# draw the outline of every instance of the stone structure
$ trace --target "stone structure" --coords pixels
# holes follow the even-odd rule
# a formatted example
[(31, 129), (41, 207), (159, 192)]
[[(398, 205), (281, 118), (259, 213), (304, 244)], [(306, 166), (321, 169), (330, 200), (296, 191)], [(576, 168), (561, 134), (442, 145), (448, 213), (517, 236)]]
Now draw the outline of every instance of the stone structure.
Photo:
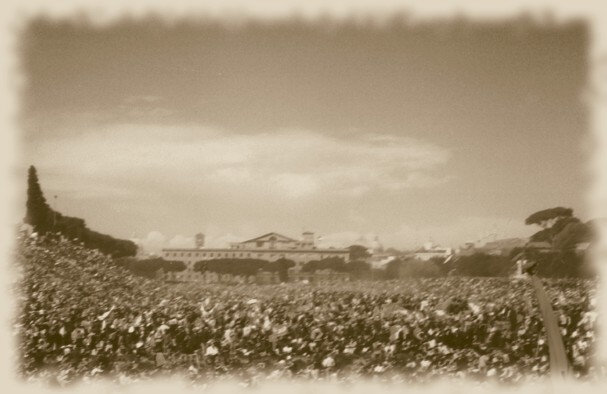
[[(179, 248), (171, 248), (163, 249), (161, 255), (165, 260), (182, 261), (186, 264), (186, 270), (171, 274), (169, 279), (182, 281), (205, 280), (202, 274), (193, 270), (196, 262), (204, 260), (223, 259), (256, 259), (270, 261), (275, 261), (283, 258), (295, 261), (297, 270), (305, 263), (309, 261), (335, 257), (341, 258), (347, 262), (349, 258), (349, 249), (318, 248), (315, 243), (314, 233), (304, 231), (301, 241), (273, 232), (241, 242), (231, 243), (229, 248), (208, 248), (204, 247), (187, 249)], [(200, 239), (200, 235), (204, 239), (204, 235), (200, 234), (195, 238)]]

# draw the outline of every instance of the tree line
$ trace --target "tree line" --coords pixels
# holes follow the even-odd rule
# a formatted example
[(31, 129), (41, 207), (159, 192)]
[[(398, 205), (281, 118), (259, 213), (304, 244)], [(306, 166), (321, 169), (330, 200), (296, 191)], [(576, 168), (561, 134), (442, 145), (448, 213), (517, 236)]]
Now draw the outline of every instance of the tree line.
[(26, 215), (24, 222), (32, 226), (34, 231), (41, 235), (49, 235), (60, 234), (72, 240), (77, 240), (83, 243), (86, 247), (98, 250), (114, 257), (135, 256), (137, 252), (137, 245), (133, 242), (129, 240), (119, 239), (89, 229), (83, 219), (64, 215), (52, 209), (47, 202), (38, 180), (37, 172), (34, 166), (30, 166), (28, 173), (28, 183), (26, 209)]
[[(537, 261), (537, 272), (539, 276), (554, 277), (588, 277), (597, 275), (592, 266), (591, 256), (587, 252), (587, 246), (597, 241), (596, 220), (591, 220), (584, 223), (573, 214), (573, 208), (555, 207), (535, 212), (525, 219), (525, 224), (538, 226), (542, 228), (531, 236), (527, 247), (512, 250), (512, 256), (523, 254), (529, 259)], [(582, 245), (587, 245), (581, 250), (577, 249)]]
[(371, 269), (371, 265), (363, 260), (355, 260), (347, 262), (344, 259), (336, 257), (330, 257), (324, 259), (308, 261), (302, 265), (301, 271), (306, 272), (313, 273), (317, 271), (328, 270), (334, 271), (336, 272), (349, 274), (353, 279), (363, 279), (370, 277)]
[(144, 259), (137, 259), (133, 257), (120, 257), (113, 260), (115, 264), (130, 271), (132, 274), (145, 277), (152, 279), (162, 277), (164, 273), (173, 272), (179, 272), (186, 269), (185, 263), (181, 261), (175, 261), (165, 260), (159, 257)]
[(219, 258), (221, 259), (203, 260), (199, 261), (194, 264), (194, 271), (203, 273), (206, 272), (212, 272), (220, 274), (226, 274), (238, 276), (253, 276), (260, 272), (266, 272), (277, 273), (282, 283), (288, 281), (288, 269), (295, 266), (295, 262), (286, 258), (282, 258), (275, 261), (269, 261), (258, 259), (254, 259), (248, 258), (244, 259), (230, 258)]

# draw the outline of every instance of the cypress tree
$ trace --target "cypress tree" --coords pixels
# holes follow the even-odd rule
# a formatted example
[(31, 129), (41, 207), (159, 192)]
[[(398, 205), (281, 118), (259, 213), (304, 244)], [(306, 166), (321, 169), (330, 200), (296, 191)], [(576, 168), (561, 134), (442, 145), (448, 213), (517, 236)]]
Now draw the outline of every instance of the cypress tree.
[(80, 218), (65, 216), (53, 210), (47, 202), (44, 196), (38, 180), (37, 172), (34, 166), (30, 166), (28, 174), (28, 184), (25, 223), (32, 225), (35, 231), (41, 235), (50, 232), (55, 232), (60, 233), (71, 239), (77, 239), (83, 242), (89, 248), (95, 248), (106, 254), (110, 254), (116, 257), (129, 256), (133, 256), (137, 254), (137, 246), (133, 241), (117, 239), (105, 234), (98, 233), (87, 228), (84, 220)]
[(36, 232), (43, 234), (50, 230), (50, 226), (52, 226), (52, 211), (44, 196), (38, 180), (37, 172), (34, 166), (30, 166), (28, 173), (28, 186), (27, 195), (25, 223), (31, 224)]

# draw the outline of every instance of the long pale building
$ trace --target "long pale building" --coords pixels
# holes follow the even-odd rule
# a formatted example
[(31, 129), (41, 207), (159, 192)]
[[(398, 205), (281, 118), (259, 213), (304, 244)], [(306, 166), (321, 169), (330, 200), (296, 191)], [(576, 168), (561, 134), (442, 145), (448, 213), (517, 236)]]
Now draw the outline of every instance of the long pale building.
[(294, 261), (298, 268), (303, 264), (309, 261), (334, 257), (341, 258), (347, 262), (349, 258), (349, 249), (323, 248), (317, 248), (313, 232), (303, 232), (302, 239), (298, 240), (276, 233), (272, 232), (241, 242), (233, 243), (227, 248), (204, 248), (204, 238), (201, 234), (197, 235), (196, 248), (167, 248), (162, 250), (162, 256), (165, 260), (182, 261), (186, 264), (186, 270), (172, 275), (175, 280), (194, 280), (201, 279), (202, 275), (194, 270), (194, 265), (197, 261), (219, 259), (256, 259), (270, 261), (274, 261), (284, 258)]

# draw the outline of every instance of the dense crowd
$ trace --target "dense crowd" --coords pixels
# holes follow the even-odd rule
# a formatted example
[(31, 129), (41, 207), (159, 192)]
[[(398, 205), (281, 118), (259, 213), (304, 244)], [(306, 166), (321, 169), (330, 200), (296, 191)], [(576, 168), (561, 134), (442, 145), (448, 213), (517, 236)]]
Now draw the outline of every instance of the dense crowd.
[[(501, 278), (497, 279), (456, 277), (402, 281), (356, 281), (331, 285), (297, 284), (265, 285), (233, 285), (170, 284), (131, 275), (105, 255), (64, 239), (34, 236), (20, 236), (16, 258), (19, 277), (15, 290), (20, 301), (14, 329), (20, 353), (20, 375), (29, 380), (49, 381), (65, 384), (107, 377), (125, 382), (181, 373), (196, 382), (233, 378), (251, 385), (263, 380), (296, 378), (345, 382), (363, 377), (387, 381), (419, 383), (441, 377), (513, 383), (543, 378), (549, 370), (547, 342), (532, 287), (527, 279)], [(573, 372), (578, 378), (590, 378), (600, 373), (591, 364), (597, 315), (594, 309), (596, 282), (571, 279), (546, 281), (545, 285), (552, 300)]]

